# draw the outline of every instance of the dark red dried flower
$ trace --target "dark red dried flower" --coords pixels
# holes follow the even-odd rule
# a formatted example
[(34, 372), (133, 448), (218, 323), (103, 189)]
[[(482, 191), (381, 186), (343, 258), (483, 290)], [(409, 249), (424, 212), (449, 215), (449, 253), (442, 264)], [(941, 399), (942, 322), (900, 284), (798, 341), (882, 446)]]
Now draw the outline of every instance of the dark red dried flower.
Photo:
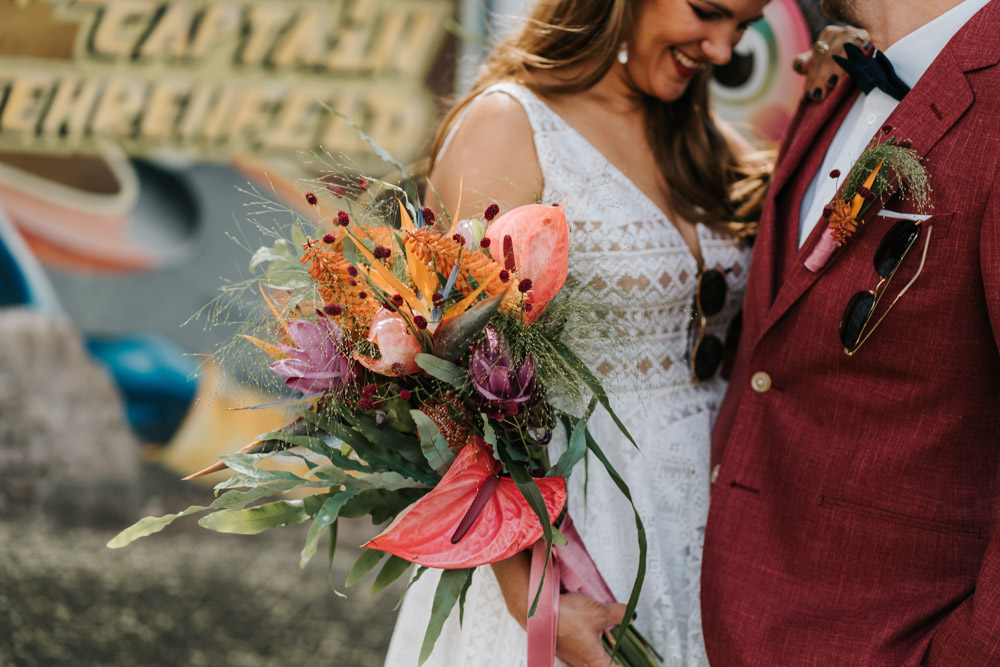
[(362, 192), (366, 191), (369, 187), (369, 182), (366, 178), (362, 177), (358, 179), (358, 186)]
[(361, 299), (367, 299), (369, 294), (365, 291), (360, 291), (357, 296)]
[(492, 221), (496, 217), (499, 212), (499, 207), (495, 202), (487, 207), (484, 213), (484, 217), (487, 222)]
[(337, 219), (338, 224), (345, 227), (350, 224), (350, 218), (348, 213), (344, 211), (339, 211), (338, 214), (338, 221)]
[(323, 239), (324, 243), (331, 244), (335, 243), (336, 241), (336, 236), (331, 233), (328, 233), (324, 235)]
[(513, 250), (513, 243), (511, 235), (505, 235), (503, 241), (503, 255), (505, 259), (505, 264), (504, 268), (509, 271), (515, 271), (515, 262)]
[(834, 178), (838, 178), (841, 174), (840, 170), (838, 169), (833, 169), (829, 174), (830, 177), (836, 179)]
[(489, 248), (491, 243), (490, 239), (484, 237), (480, 242), (480, 247), (484, 249)]
[(506, 283), (510, 280), (510, 273), (506, 269), (502, 269), (498, 275), (501, 282)]
[(390, 300), (386, 300), (381, 303), (382, 307), (391, 312), (396, 312), (396, 308), (395, 308)]
[(402, 306), (404, 302), (404, 298), (398, 294), (392, 295), (392, 302), (394, 306), (398, 308)]
[(529, 302), (530, 303), (525, 303), (523, 307), (524, 312), (531, 312), (533, 309), (533, 305)]
[(357, 267), (352, 265), (347, 268), (347, 272), (349, 276), (353, 277), (357, 277), (359, 273)]
[(376, 402), (372, 398), (366, 397), (360, 399), (357, 404), (358, 409), (362, 411), (370, 411), (376, 409)]
[(912, 143), (909, 139), (905, 139), (898, 142), (898, 147), (905, 149), (909, 149), (912, 147)]
[(883, 133), (887, 134), (891, 132), (893, 128), (890, 124), (886, 124), (880, 129)]
[(465, 244), (465, 238), (460, 234), (457, 233), (452, 236), (452, 240), (459, 244), (459, 245), (464, 246)]
[(385, 259), (391, 257), (391, 251), (388, 247), (382, 246), (376, 246), (373, 251), (373, 254), (376, 259)]
[(528, 292), (532, 287), (532, 283), (531, 279), (525, 278), (520, 281), (518, 285), (518, 289), (522, 294)]
[(333, 316), (337, 316), (343, 313), (343, 308), (341, 305), (334, 303), (327, 303), (323, 309), (326, 314)]
[(313, 192), (308, 192), (305, 194), (305, 198), (308, 204), (315, 207), (318, 203), (318, 199)]
[(358, 284), (356, 280), (352, 278), (348, 282), (349, 286), (354, 287)]
[(378, 388), (376, 384), (367, 384), (360, 389), (361, 396), (366, 397), (372, 397)]
[(440, 293), (435, 293), (431, 296), (432, 302), (435, 307), (439, 307), (444, 301), (444, 296)]
[(414, 324), (417, 328), (422, 330), (427, 328), (428, 324), (427, 319), (420, 315), (415, 315), (413, 319)]
[(830, 217), (834, 211), (834, 207), (829, 204), (824, 207), (822, 213), (823, 218), (826, 219)]
[(404, 401), (409, 401), (411, 397), (411, 392), (406, 389), (402, 389), (399, 394), (400, 398)]
[(433, 224), (436, 220), (436, 216), (433, 210), (428, 207), (424, 207), (422, 211), (423, 216), (425, 224)]
[(870, 202), (874, 197), (874, 193), (868, 188), (863, 186), (858, 189), (858, 195)]

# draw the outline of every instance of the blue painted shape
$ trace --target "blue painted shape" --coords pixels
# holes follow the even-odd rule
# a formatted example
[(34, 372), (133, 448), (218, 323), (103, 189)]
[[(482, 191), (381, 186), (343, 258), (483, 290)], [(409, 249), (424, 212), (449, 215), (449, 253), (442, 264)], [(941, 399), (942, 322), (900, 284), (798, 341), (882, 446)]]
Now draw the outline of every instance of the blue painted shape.
[(195, 397), (198, 383), (192, 376), (198, 366), (196, 361), (168, 339), (154, 334), (138, 334), (111, 338), (89, 337), (87, 347), (94, 358), (107, 367), (122, 392), (128, 421), (133, 430), (143, 441), (162, 445), (168, 443), (182, 423)]

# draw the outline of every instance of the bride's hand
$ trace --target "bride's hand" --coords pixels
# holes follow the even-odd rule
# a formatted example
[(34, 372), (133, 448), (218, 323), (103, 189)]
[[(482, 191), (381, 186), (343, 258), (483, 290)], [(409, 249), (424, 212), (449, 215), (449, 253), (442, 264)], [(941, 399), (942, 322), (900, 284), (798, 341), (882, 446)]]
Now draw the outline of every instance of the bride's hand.
[(587, 596), (580, 594), (562, 594), (560, 597), (557, 636), (557, 656), (573, 667), (607, 667), (611, 659), (603, 647), (600, 637), (604, 628), (620, 624), (624, 616), (626, 607), (624, 604), (602, 604)]

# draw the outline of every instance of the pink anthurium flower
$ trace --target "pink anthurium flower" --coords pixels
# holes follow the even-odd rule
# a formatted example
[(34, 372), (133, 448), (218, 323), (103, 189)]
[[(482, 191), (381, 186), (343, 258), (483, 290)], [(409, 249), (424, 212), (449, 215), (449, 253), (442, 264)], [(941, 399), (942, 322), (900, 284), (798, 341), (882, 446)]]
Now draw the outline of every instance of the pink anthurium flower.
[(531, 289), (525, 300), (533, 306), (524, 313), (524, 320), (529, 323), (534, 322), (565, 283), (568, 271), (569, 237), (569, 228), (565, 217), (563, 205), (551, 206), (538, 204), (518, 207), (494, 220), (486, 230), (486, 237), (490, 240), (489, 251), (494, 260), (502, 264), (507, 259), (503, 256), (506, 236), (511, 236), (516, 273), (520, 280), (530, 279)]
[[(537, 516), (524, 499), (513, 480), (499, 475), (501, 465), (494, 457), (489, 446), (480, 438), (474, 436), (462, 449), (441, 481), (425, 496), (404, 510), (387, 529), (363, 546), (388, 552), (419, 565), (445, 569), (468, 568), (503, 560), (530, 546), (542, 537), (543, 531)], [(566, 481), (560, 477), (535, 478), (552, 522), (558, 518), (566, 503)]]
[(376, 344), (382, 357), (377, 360), (355, 352), (354, 358), (367, 368), (382, 375), (391, 376), (400, 376), (416, 372), (419, 368), (414, 359), (417, 354), (424, 351), (402, 317), (397, 313), (381, 307), (372, 319), (368, 340)]
[(288, 322), (288, 332), (295, 346), (276, 345), (290, 357), (273, 362), (269, 368), (286, 379), (286, 385), (305, 394), (341, 389), (355, 378), (355, 364), (344, 355), (341, 331), (335, 322), (322, 315), (315, 322), (304, 320), (292, 320)]

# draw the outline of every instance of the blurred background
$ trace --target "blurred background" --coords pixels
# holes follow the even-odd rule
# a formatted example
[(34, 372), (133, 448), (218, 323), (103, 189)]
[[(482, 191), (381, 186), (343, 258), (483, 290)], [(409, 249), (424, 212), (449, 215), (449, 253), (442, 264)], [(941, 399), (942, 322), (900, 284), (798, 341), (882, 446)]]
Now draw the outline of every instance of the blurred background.
[[(283, 422), (278, 412), (229, 410), (261, 402), (257, 388), (219, 367), (211, 355), (235, 333), (240, 311), (218, 318), (205, 309), (224, 284), (248, 278), (250, 251), (264, 242), (258, 229), (245, 221), (254, 187), (309, 216), (296, 180), (316, 176), (308, 154), (321, 148), (352, 169), (376, 175), (388, 170), (339, 111), (405, 164), (423, 155), (442, 109), (469, 84), (489, 45), (516, 25), (531, 2), (526, 0), (0, 0), (0, 665), (379, 665), (388, 642), (401, 586), (368, 596), (364, 582), (339, 598), (347, 570), (374, 527), (344, 519), (330, 580), (323, 556), (298, 569), (304, 531), (285, 527), (251, 539), (210, 533), (181, 520), (159, 535), (114, 552), (104, 546), (118, 531), (144, 515), (169, 513), (207, 501), (218, 475), (193, 484), (178, 481)], [(772, 146), (781, 137), (803, 89), (790, 64), (825, 24), (813, 0), (771, 0), (764, 19), (747, 32), (731, 65), (715, 72), (714, 93), (719, 111), (759, 145)]]

